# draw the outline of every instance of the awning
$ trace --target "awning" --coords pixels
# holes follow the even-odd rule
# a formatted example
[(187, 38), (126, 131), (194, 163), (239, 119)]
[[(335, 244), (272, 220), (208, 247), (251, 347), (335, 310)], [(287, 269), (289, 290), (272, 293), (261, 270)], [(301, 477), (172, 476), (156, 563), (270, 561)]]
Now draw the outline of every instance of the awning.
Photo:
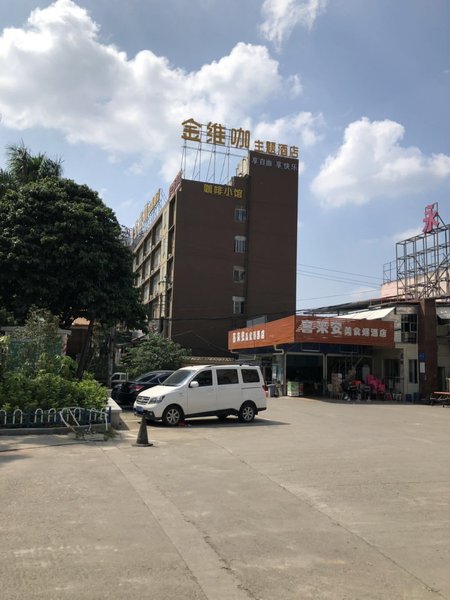
[(355, 319), (368, 319), (366, 320), (382, 319), (389, 315), (390, 313), (394, 311), (395, 307), (391, 307), (385, 308), (376, 309), (345, 314), (337, 316), (336, 318)]
[(450, 306), (442, 307), (437, 306), (436, 309), (436, 313), (439, 318), (445, 320), (450, 320)]

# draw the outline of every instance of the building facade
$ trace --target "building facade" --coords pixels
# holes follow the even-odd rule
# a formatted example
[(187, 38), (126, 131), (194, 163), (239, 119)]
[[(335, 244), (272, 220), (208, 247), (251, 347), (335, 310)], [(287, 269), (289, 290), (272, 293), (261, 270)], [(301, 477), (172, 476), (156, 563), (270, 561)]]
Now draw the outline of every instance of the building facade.
[(434, 391), (448, 391), (450, 380), (450, 306), (449, 302), (430, 299), (418, 301), (388, 301), (381, 300), (321, 308), (311, 315), (295, 315), (269, 323), (238, 329), (229, 333), (229, 347), (244, 359), (256, 360), (263, 368), (267, 382), (279, 384), (281, 393), (286, 393), (294, 382), (299, 383), (304, 394), (321, 396), (341, 392), (343, 380), (358, 382), (358, 393), (366, 393), (368, 397), (378, 399), (393, 399), (411, 401), (427, 400)]
[(136, 284), (141, 290), (142, 300), (148, 308), (150, 325), (199, 356), (224, 356), (228, 355), (228, 331), (243, 326), (251, 319), (273, 320), (295, 312), (296, 292), (298, 162), (296, 158), (274, 156), (251, 150), (240, 163), (235, 176), (225, 185), (178, 178), (171, 187), (166, 203), (157, 202), (153, 223), (136, 241), (133, 249)]

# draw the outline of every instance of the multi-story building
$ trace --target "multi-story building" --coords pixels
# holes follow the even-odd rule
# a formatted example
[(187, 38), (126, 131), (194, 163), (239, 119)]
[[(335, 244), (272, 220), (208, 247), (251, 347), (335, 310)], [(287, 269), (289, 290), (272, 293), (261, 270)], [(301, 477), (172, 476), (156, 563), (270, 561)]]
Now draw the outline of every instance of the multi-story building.
[(138, 285), (142, 291), (142, 301), (148, 306), (150, 322), (167, 336), (199, 356), (225, 356), (228, 352), (227, 331), (246, 325), (252, 319), (271, 320), (294, 313), (296, 308), (297, 206), (298, 188), (298, 159), (276, 156), (251, 151), (240, 163), (235, 176), (225, 185), (179, 178), (171, 188), (168, 199), (164, 204), (159, 200), (153, 208), (154, 216), (152, 223), (134, 244), (134, 266)]
[(421, 234), (396, 243), (396, 261), (384, 266), (384, 281), (380, 298), (313, 309), (302, 315), (295, 315), (268, 323), (234, 330), (229, 333), (229, 349), (241, 353), (242, 360), (249, 355), (259, 360), (265, 371), (266, 379), (276, 381), (285, 392), (290, 383), (301, 383), (306, 394), (321, 395), (330, 391), (334, 393), (340, 382), (351, 379), (363, 384), (364, 394), (380, 398), (429, 399), (432, 393), (450, 391), (450, 226), (440, 219), (437, 203), (425, 207), (425, 225)]

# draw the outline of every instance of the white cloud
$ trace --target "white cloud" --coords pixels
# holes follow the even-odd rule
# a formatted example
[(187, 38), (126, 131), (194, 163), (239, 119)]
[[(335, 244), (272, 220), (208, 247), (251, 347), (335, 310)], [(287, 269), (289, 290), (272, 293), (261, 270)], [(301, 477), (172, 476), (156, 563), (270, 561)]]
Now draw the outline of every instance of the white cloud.
[(348, 125), (345, 131), (343, 143), (335, 155), (327, 157), (319, 173), (311, 185), (312, 192), (320, 198), (323, 206), (332, 207), (339, 207), (350, 204), (362, 205), (376, 198), (392, 198), (407, 194), (413, 194), (426, 191), (433, 185), (450, 176), (450, 157), (442, 154), (434, 154), (429, 157), (425, 155), (417, 147), (403, 147), (400, 143), (404, 135), (404, 127), (400, 124), (389, 120), (372, 122), (365, 118)]
[(325, 10), (328, 0), (265, 0), (262, 7), (262, 13), (264, 20), (260, 27), (262, 35), (279, 49), (284, 41), (289, 38), (294, 28), (298, 25), (311, 29), (319, 14)]
[(402, 232), (395, 233), (391, 238), (393, 242), (396, 242), (403, 241), (410, 238), (415, 237), (423, 233), (422, 229), (421, 227), (417, 227), (415, 228), (411, 228)]
[[(145, 50), (130, 58), (114, 46), (102, 44), (98, 35), (99, 29), (86, 11), (71, 0), (58, 0), (47, 8), (33, 10), (25, 27), (5, 29), (0, 39), (0, 109), (4, 125), (21, 130), (36, 127), (51, 128), (62, 132), (71, 143), (92, 143), (107, 152), (113, 161), (125, 155), (134, 155), (136, 162), (132, 168), (135, 172), (156, 160), (164, 164), (164, 173), (168, 180), (178, 171), (181, 146), (181, 122), (191, 116), (202, 123), (212, 119), (229, 127), (252, 127), (257, 113), (272, 96), (284, 93), (298, 94), (301, 90), (300, 79), (296, 75), (284, 80), (280, 74), (278, 62), (270, 57), (267, 47), (239, 43), (225, 56), (192, 72), (186, 72), (171, 65), (167, 59)], [(314, 138), (313, 128), (305, 123), (303, 137)]]
[(299, 96), (303, 91), (301, 80), (299, 76), (299, 75), (296, 74), (294, 75), (289, 76), (287, 81), (289, 86), (290, 86), (290, 96), (291, 98), (295, 98)]
[(321, 115), (315, 115), (310, 112), (300, 112), (295, 114), (286, 116), (272, 121), (260, 121), (254, 129), (255, 138), (277, 141), (288, 144), (298, 146), (301, 154), (302, 148), (313, 146), (320, 138), (318, 132), (323, 124), (323, 119)]

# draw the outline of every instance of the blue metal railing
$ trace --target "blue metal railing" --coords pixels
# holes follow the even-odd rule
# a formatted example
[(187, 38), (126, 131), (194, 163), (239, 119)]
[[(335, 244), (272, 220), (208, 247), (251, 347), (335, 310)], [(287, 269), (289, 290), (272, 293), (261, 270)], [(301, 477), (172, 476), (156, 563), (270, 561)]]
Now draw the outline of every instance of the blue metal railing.
[(32, 411), (23, 411), (19, 408), (12, 411), (6, 411), (0, 408), (0, 429), (29, 428), (74, 427), (88, 427), (94, 425), (105, 424), (107, 430), (111, 422), (111, 408), (109, 407), (101, 410), (76, 407), (67, 407), (60, 409), (54, 409), (44, 410), (39, 408)]

